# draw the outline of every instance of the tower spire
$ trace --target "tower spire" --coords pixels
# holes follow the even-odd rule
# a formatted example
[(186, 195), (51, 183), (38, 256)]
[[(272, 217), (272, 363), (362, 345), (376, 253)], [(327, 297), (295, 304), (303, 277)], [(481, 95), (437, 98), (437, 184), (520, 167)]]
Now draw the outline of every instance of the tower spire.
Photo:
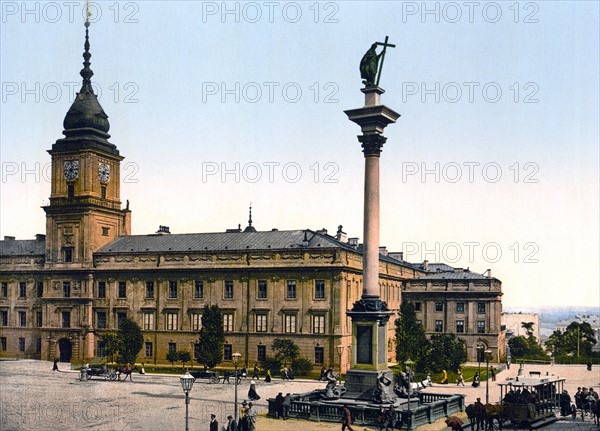
[(252, 225), (252, 203), (250, 203), (249, 210), (249, 214), (248, 225), (244, 230), (244, 232), (256, 232), (256, 230)]
[(79, 72), (83, 79), (82, 91), (87, 90), (93, 92), (91, 85), (91, 77), (93, 76), (93, 72), (90, 68), (90, 62), (91, 54), (89, 51), (90, 46), (89, 39), (89, 27), (90, 25), (89, 18), (91, 15), (89, 8), (89, 1), (86, 1), (86, 10), (85, 33), (84, 54), (83, 52), (84, 63), (83, 61), (84, 68)]

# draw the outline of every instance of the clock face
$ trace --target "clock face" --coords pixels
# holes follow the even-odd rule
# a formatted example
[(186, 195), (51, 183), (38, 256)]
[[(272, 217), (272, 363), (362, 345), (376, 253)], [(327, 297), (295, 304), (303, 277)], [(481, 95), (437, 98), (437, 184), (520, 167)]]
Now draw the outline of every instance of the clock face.
[(78, 178), (79, 170), (79, 164), (78, 160), (66, 160), (64, 163), (64, 175), (65, 179), (70, 180), (74, 180)]
[(108, 182), (110, 177), (110, 166), (107, 164), (103, 163), (99, 163), (99, 168), (98, 175), (101, 182)]

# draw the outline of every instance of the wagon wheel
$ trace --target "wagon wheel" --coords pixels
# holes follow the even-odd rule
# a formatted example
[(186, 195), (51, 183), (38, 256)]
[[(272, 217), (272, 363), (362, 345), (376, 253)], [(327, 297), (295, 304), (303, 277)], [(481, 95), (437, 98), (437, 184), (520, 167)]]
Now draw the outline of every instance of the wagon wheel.
[(209, 381), (214, 384), (219, 383), (220, 379), (218, 375), (214, 375), (212, 376), (211, 376)]
[(113, 381), (117, 379), (117, 375), (115, 371), (113, 370), (112, 369), (109, 373), (109, 377), (108, 375), (109, 380)]

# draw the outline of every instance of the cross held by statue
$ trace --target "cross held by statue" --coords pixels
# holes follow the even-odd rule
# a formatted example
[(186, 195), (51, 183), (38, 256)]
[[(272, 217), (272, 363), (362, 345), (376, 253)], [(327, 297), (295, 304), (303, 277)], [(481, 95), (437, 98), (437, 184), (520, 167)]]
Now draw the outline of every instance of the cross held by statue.
[(381, 75), (383, 64), (385, 57), (386, 49), (387, 47), (394, 48), (395, 48), (395, 44), (388, 43), (389, 38), (390, 37), (386, 36), (384, 42), (376, 42), (376, 45), (383, 46), (383, 50), (381, 54), (381, 60), (379, 65), (379, 69), (375, 86), (378, 88)]

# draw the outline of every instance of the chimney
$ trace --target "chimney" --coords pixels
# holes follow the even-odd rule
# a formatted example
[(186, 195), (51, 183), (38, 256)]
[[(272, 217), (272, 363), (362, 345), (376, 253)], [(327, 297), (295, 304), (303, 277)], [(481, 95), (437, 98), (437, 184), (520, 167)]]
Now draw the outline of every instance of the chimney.
[(387, 256), (388, 254), (387, 247), (385, 246), (380, 246), (379, 249), (379, 254), (384, 255), (382, 256)]
[(46, 235), (42, 234), (36, 234), (35, 239), (38, 243), (39, 242), (45, 241)]
[(166, 234), (170, 234), (170, 230), (169, 226), (165, 226), (161, 225), (159, 226), (159, 230), (155, 233), (161, 235)]
[(348, 238), (348, 244), (354, 248), (356, 248), (358, 247), (359, 239), (358, 237)]
[(343, 226), (339, 224), (338, 229), (336, 235), (336, 239), (341, 242), (347, 242), (347, 235), (344, 231), (343, 233)]
[(424, 260), (422, 266), (424, 271), (429, 271), (429, 265), (428, 267), (429, 263), (428, 260)]
[(389, 251), (388, 256), (399, 261), (404, 261), (403, 256), (403, 252), (390, 252)]
[(303, 246), (308, 246), (309, 242), (308, 238), (307, 234), (308, 236), (308, 232), (306, 229), (304, 232), (303, 242)]
[(490, 269), (488, 269), (486, 270), (487, 276), (491, 278), (492, 276), (492, 270)]
[(16, 238), (13, 236), (4, 236), (4, 240), (7, 241), (14, 241)]

